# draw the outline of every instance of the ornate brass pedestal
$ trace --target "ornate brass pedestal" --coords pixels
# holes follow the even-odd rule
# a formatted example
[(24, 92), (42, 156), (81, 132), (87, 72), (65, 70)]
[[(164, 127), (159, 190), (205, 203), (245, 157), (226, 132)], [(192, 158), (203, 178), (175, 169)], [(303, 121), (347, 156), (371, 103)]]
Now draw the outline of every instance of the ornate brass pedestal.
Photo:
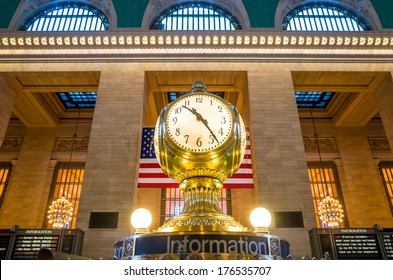
[(241, 232), (246, 232), (250, 231), (232, 217), (223, 213), (218, 203), (219, 192), (222, 187), (222, 183), (217, 179), (205, 177), (197, 177), (184, 180), (180, 185), (180, 187), (183, 191), (185, 202), (183, 210), (179, 215), (166, 221), (157, 231), (160, 232), (179, 232), (190, 231), (197, 232), (218, 231)]

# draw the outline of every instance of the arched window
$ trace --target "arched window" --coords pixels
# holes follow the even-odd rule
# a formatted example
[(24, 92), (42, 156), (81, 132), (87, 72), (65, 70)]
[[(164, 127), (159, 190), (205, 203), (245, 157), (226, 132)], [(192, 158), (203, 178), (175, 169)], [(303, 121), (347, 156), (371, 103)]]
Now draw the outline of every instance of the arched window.
[(66, 4), (55, 5), (39, 12), (26, 21), (21, 30), (26, 31), (103, 31), (109, 29), (109, 21), (103, 12), (89, 5), (74, 3), (64, 3)]
[(186, 4), (182, 4), (164, 11), (153, 23), (150, 29), (159, 30), (237, 30), (242, 29), (238, 21), (230, 14), (222, 9), (212, 5), (204, 3), (188, 3)]
[(290, 11), (284, 18), (282, 26), (283, 30), (298, 31), (364, 31), (371, 30), (370, 26), (361, 18), (345, 8), (327, 3), (317, 2), (299, 6)]
[[(5, 197), (5, 195), (9, 181), (12, 169), (12, 165), (11, 162), (0, 162), (0, 209), (1, 207)], [(3, 145), (0, 145), (0, 149), (1, 147)]]
[[(52, 202), (63, 196), (72, 204), (73, 210), (73, 216), (70, 222), (70, 228), (76, 228), (76, 223), (80, 200), (81, 192), (83, 184), (85, 165), (83, 162), (60, 162), (56, 165), (52, 181), (52, 185), (48, 202), (47, 209), (46, 213), (47, 213)], [(44, 222), (45, 227), (49, 227), (48, 218), (47, 216)]]
[(393, 162), (391, 161), (384, 161), (379, 164), (379, 167), (382, 180), (386, 193), (391, 210), (391, 211), (393, 215)]
[[(332, 162), (308, 162), (308, 172), (315, 213), (316, 221), (318, 227), (324, 227), (324, 226), (320, 219), (318, 211), (318, 207), (323, 199), (328, 196), (337, 200), (342, 203), (343, 201), (341, 189), (336, 165)], [(346, 227), (348, 223), (347, 220), (346, 214), (344, 214), (344, 221), (339, 224), (339, 227)], [(343, 209), (345, 212), (345, 205), (343, 205)]]

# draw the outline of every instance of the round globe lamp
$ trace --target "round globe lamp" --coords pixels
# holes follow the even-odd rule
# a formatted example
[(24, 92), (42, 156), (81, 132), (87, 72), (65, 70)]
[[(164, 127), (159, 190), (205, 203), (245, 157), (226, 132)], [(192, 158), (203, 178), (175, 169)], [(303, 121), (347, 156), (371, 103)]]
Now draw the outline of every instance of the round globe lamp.
[(152, 220), (152, 216), (150, 212), (147, 209), (143, 208), (139, 208), (134, 211), (131, 216), (131, 222), (132, 226), (136, 229), (135, 234), (148, 233), (150, 229), (148, 229), (151, 224)]
[(250, 215), (250, 221), (254, 228), (254, 232), (261, 233), (269, 233), (268, 226), (269, 228), (272, 219), (271, 216), (270, 212), (266, 209), (261, 207), (258, 207), (253, 210)]

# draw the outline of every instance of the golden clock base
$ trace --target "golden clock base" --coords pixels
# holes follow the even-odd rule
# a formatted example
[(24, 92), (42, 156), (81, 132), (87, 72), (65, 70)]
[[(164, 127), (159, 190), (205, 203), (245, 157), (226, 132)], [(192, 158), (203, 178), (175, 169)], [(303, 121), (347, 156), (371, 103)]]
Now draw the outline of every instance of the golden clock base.
[(161, 227), (156, 230), (158, 232), (187, 232), (191, 231), (195, 232), (208, 231), (215, 231), (238, 232), (249, 232), (250, 230), (246, 227), (242, 225), (232, 217), (228, 215), (222, 214), (204, 214), (200, 215), (194, 214), (181, 214), (173, 218), (167, 220)]
[(211, 231), (244, 232), (246, 232), (250, 230), (242, 225), (232, 217), (223, 213), (223, 212), (218, 203), (219, 191), (223, 186), (221, 182), (218, 179), (210, 177), (204, 177), (195, 177), (183, 180), (180, 185), (180, 188), (183, 192), (185, 203), (183, 210), (179, 215), (169, 219), (156, 231), (161, 232), (168, 232)]

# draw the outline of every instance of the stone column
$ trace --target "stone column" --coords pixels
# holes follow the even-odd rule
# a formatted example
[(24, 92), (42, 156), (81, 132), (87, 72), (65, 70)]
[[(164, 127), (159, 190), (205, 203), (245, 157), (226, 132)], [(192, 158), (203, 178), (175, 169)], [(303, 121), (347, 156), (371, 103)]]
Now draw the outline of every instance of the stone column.
[(392, 227), (392, 218), (383, 188), (380, 177), (376, 168), (373, 156), (369, 145), (367, 131), (362, 127), (338, 127), (336, 136), (337, 144), (340, 153), (342, 164), (340, 175), (340, 180), (344, 203), (349, 226), (353, 228), (360, 227), (371, 227), (375, 224), (379, 224), (384, 227)]
[[(102, 71), (90, 137), (85, 168), (85, 172), (77, 221), (77, 227), (85, 231), (83, 255), (96, 258), (108, 258), (113, 256), (113, 245), (120, 239), (131, 234), (130, 217), (133, 205), (134, 189), (136, 185), (137, 164), (138, 160), (141, 129), (142, 104), (144, 91), (144, 71), (117, 71)], [(116, 228), (89, 228), (90, 212), (118, 212), (118, 222)]]
[(387, 136), (391, 149), (393, 149), (393, 83), (392, 79), (393, 73), (393, 69), (390, 74), (388, 74), (384, 81), (376, 91), (375, 96), (376, 101), (381, 119), (384, 127), (385, 132)]
[[(7, 194), (0, 213), (0, 228), (9, 228), (16, 224), (21, 228), (41, 228), (46, 214), (46, 210), (53, 172), (51, 160), (51, 155), (55, 142), (55, 137), (48, 137), (49, 133), (44, 131), (37, 131), (42, 129), (28, 129), (28, 134), (24, 137), (22, 147), (16, 165), (13, 169), (9, 186), (7, 188)], [(37, 135), (45, 135), (43, 136), (35, 136)]]
[[(298, 257), (310, 255), (310, 247), (307, 233), (309, 229), (316, 226), (311, 193), (307, 171), (307, 165), (298, 113), (291, 74), (289, 70), (281, 70), (269, 69), (265, 71), (248, 72), (250, 103), (250, 111), (252, 124), (251, 133), (253, 144), (253, 151), (256, 160), (255, 165), (257, 169), (254, 177), (258, 182), (259, 204), (271, 211), (273, 218), (271, 233), (281, 236), (290, 242), (293, 256)], [(275, 228), (274, 215), (276, 211), (285, 212), (295, 211), (303, 213), (304, 228)]]
[(7, 82), (2, 74), (0, 74), (0, 101), (1, 99), (0, 106), (0, 148), (2, 143), (5, 136), (8, 125), (14, 105), (16, 97), (16, 93), (11, 89), (7, 83)]

